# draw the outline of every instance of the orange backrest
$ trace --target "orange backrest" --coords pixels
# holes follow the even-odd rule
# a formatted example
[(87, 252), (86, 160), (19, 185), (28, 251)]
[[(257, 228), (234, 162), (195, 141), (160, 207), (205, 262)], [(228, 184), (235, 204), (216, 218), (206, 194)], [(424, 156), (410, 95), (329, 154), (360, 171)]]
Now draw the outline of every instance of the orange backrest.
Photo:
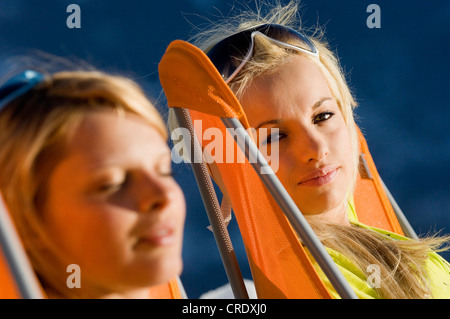
[(177, 279), (173, 278), (175, 279), (170, 280), (168, 283), (153, 287), (150, 288), (149, 294), (149, 298), (152, 299), (182, 299), (182, 297)]
[(11, 272), (0, 247), (0, 299), (15, 299), (20, 298), (20, 294), (17, 287), (15, 283)]

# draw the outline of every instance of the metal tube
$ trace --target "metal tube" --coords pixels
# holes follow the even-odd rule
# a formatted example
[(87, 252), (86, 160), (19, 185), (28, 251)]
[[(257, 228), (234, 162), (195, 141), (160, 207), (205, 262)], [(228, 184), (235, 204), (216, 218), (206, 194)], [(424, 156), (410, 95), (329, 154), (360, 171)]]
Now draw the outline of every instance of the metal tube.
[(383, 187), (387, 195), (395, 213), (402, 229), (407, 237), (417, 240), (418, 238), (419, 240), (418, 236), (409, 222), (404, 214), (387, 187), (382, 179), (380, 178)]
[(18, 235), (15, 230), (15, 227), (4, 202), (2, 196), (0, 196), (0, 242), (3, 253), (18, 289), (22, 298), (27, 299), (42, 299), (43, 297), (42, 292), (34, 272), (24, 251)]

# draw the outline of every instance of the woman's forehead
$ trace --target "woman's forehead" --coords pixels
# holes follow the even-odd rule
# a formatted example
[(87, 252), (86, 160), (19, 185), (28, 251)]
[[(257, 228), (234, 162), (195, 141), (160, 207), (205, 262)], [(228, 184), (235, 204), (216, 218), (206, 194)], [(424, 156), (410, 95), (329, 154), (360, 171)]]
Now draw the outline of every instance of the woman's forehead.
[(165, 141), (158, 130), (140, 118), (131, 114), (123, 116), (119, 116), (115, 113), (111, 111), (100, 111), (87, 115), (75, 131), (67, 146), (68, 156), (72, 156), (86, 161), (102, 163), (109, 160), (123, 161), (132, 160), (139, 161), (145, 159), (150, 160), (160, 153), (170, 153)]
[(272, 113), (282, 109), (285, 111), (292, 110), (298, 110), (298, 106), (307, 110), (315, 107), (328, 100), (334, 100), (326, 79), (319, 67), (309, 59), (300, 55), (295, 55), (292, 59), (281, 66), (275, 72), (261, 76), (253, 80), (243, 95), (241, 101), (246, 112), (250, 116), (265, 109), (270, 109)]

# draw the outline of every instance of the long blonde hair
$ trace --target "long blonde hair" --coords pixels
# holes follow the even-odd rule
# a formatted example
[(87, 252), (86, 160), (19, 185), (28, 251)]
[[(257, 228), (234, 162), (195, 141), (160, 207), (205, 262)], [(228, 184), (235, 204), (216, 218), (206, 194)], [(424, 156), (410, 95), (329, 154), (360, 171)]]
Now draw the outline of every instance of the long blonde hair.
[(108, 75), (97, 71), (65, 71), (50, 75), (29, 92), (6, 105), (0, 113), (0, 189), (25, 247), (31, 263), (45, 290), (62, 297), (75, 297), (76, 289), (67, 289), (66, 284), (67, 275), (66, 270), (68, 263), (65, 255), (48, 235), (42, 224), (41, 209), (46, 199), (47, 179), (56, 163), (64, 156), (66, 142), (84, 117), (93, 110), (108, 109), (118, 113), (119, 117), (125, 113), (132, 113), (137, 115), (160, 132), (164, 139), (168, 139), (165, 125), (158, 112), (136, 83), (124, 77)]
[[(342, 254), (348, 258), (367, 275), (367, 267), (372, 264), (379, 265), (383, 281), (381, 287), (376, 289), (380, 298), (430, 298), (430, 291), (427, 285), (427, 275), (425, 264), (428, 254), (442, 245), (448, 238), (431, 237), (417, 241), (412, 240), (402, 241), (395, 241), (370, 229), (309, 220), (310, 224), (324, 245)], [(346, 82), (345, 77), (337, 57), (328, 47), (321, 29), (317, 28), (310, 36), (319, 52), (320, 60), (304, 55), (309, 58), (319, 67), (326, 79), (333, 95), (336, 99), (347, 126), (351, 140), (352, 146), (354, 166), (354, 181), (349, 187), (348, 194), (353, 194), (357, 176), (359, 161), (357, 130), (353, 112), (356, 102)], [(232, 18), (217, 22), (212, 26), (196, 35), (191, 41), (205, 51), (214, 44), (236, 32), (264, 23), (271, 23), (283, 25), (302, 31), (300, 20), (298, 16), (298, 1), (292, 1), (284, 7), (278, 3), (270, 7), (267, 14), (263, 15), (260, 7), (256, 12), (246, 11)], [(254, 55), (229, 85), (238, 98), (241, 98), (246, 89), (256, 77), (274, 72), (293, 54), (302, 54), (281, 47), (262, 37), (255, 36), (255, 42)], [(295, 44), (295, 40), (289, 39), (283, 39), (289, 43)], [(243, 57), (236, 57), (237, 65)]]

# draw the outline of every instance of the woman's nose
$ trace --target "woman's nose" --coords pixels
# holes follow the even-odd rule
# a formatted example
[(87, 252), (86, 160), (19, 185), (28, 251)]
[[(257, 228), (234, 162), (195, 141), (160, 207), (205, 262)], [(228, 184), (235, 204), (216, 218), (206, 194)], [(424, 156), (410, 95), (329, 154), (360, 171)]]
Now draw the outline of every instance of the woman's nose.
[(293, 146), (296, 150), (296, 155), (301, 162), (304, 163), (321, 162), (328, 154), (328, 146), (323, 136), (321, 136), (319, 132), (309, 131), (305, 130), (299, 137), (297, 141), (297, 146)]
[(164, 180), (163, 181), (164, 177), (152, 176), (147, 176), (140, 182), (138, 193), (139, 191), (139, 212), (146, 213), (155, 212), (164, 208), (168, 204), (170, 196), (170, 188)]

